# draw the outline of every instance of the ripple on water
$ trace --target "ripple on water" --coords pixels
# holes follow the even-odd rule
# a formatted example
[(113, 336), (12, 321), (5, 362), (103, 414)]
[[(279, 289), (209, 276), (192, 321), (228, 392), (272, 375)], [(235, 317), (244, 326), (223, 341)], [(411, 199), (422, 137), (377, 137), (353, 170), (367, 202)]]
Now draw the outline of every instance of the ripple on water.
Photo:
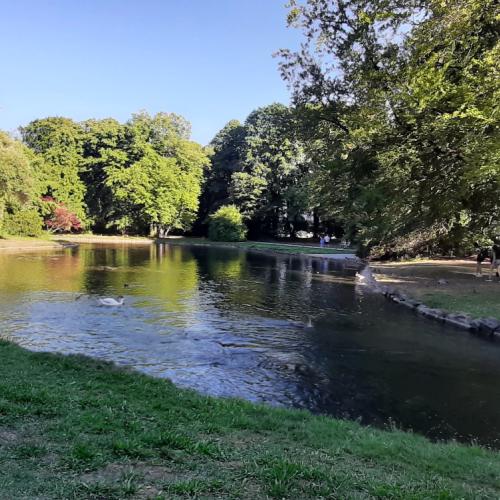
[[(298, 407), (381, 425), (389, 423), (437, 437), (458, 437), (495, 445), (500, 435), (500, 402), (498, 391), (500, 348), (440, 325), (432, 324), (352, 284), (354, 271), (344, 270), (337, 264), (293, 257), (268, 256), (223, 249), (135, 247), (99, 248), (84, 246), (59, 255), (3, 256), (0, 260), (0, 315), (1, 335), (33, 350), (84, 354), (129, 366), (154, 376), (168, 378), (180, 386), (219, 396), (234, 396), (271, 404)], [(101, 296), (126, 295), (124, 307), (99, 307), (97, 298)]]

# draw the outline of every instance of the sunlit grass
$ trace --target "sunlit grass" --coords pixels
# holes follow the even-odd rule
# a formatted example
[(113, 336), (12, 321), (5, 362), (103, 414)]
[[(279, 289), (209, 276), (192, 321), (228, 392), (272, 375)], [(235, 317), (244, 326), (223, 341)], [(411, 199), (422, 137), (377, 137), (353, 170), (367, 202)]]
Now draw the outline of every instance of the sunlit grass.
[(423, 498), (498, 498), (500, 494), (500, 454), (480, 448), (455, 444), (433, 444), (422, 437), (398, 431), (380, 431), (351, 422), (313, 415), (308, 412), (273, 408), (232, 399), (218, 399), (179, 389), (166, 380), (156, 379), (86, 358), (32, 353), (5, 342), (0, 342), (0, 497), (5, 498), (213, 498)]
[(474, 317), (492, 317), (500, 319), (500, 302), (497, 295), (500, 293), (500, 283), (497, 291), (493, 290), (486, 294), (483, 289), (481, 293), (473, 294), (468, 291), (464, 293), (455, 290), (452, 292), (433, 292), (425, 293), (420, 295), (421, 300), (427, 305), (431, 307), (453, 312), (462, 312), (470, 315)]
[(333, 246), (328, 247), (306, 246), (295, 243), (286, 244), (280, 243), (251, 241), (237, 242), (216, 242), (208, 240), (204, 238), (170, 238), (162, 241), (166, 243), (176, 245), (201, 245), (227, 247), (260, 250), (265, 250), (273, 252), (291, 254), (341, 254), (346, 253), (351, 254), (356, 251), (352, 249), (340, 248)]

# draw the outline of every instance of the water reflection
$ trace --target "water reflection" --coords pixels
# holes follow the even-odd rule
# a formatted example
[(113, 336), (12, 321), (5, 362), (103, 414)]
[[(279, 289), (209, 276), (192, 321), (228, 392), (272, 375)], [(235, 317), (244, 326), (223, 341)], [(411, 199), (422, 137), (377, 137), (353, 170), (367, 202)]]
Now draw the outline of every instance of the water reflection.
[[(32, 349), (87, 354), (134, 367), (152, 375), (171, 378), (177, 384), (220, 396), (239, 396), (255, 401), (299, 407), (378, 425), (390, 423), (438, 438), (474, 439), (495, 446), (500, 435), (499, 345), (488, 343), (458, 331), (422, 319), (355, 284), (353, 271), (331, 261), (243, 252), (236, 249), (166, 246), (100, 246), (96, 245), (39, 254), (0, 255), (0, 319), (2, 335)], [(126, 305), (120, 308), (99, 307), (98, 295), (126, 295)]]

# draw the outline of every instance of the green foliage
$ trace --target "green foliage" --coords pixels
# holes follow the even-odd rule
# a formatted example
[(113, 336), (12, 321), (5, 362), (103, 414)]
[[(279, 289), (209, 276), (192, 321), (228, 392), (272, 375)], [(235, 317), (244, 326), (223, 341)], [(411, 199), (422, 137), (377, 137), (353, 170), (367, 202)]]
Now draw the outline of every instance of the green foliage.
[(302, 117), (302, 135), (307, 144), (306, 150), (313, 166), (310, 184), (321, 216), (333, 216), (342, 221), (347, 232), (368, 249), (375, 247), (378, 254), (402, 254), (465, 248), (473, 238), (493, 236), (499, 227), (500, 173), (499, 81), (500, 67), (497, 7), (495, 1), (466, 0), (401, 2), (397, 0), (347, 1), (310, 0), (306, 3), (291, 1), (290, 22), (304, 31), (305, 43), (301, 52), (282, 51), (282, 74), (294, 88), (294, 100)]
[(188, 131), (187, 124), (176, 115), (159, 114), (153, 117), (143, 113), (135, 116), (127, 125), (127, 133), (130, 141), (127, 147), (127, 160), (124, 156), (121, 162), (107, 166), (105, 184), (110, 190), (120, 209), (116, 214), (116, 226), (126, 226), (127, 221), (135, 220), (137, 224), (148, 225), (155, 230), (160, 237), (166, 236), (173, 229), (184, 230), (189, 229), (197, 213), (204, 170), (208, 163), (208, 154), (201, 146), (185, 138)]
[(80, 177), (83, 165), (82, 154), (82, 130), (80, 125), (67, 118), (57, 117), (51, 117), (33, 121), (25, 127), (20, 129), (24, 143), (34, 152), (38, 155), (39, 161), (37, 176), (41, 194), (45, 196), (50, 196), (63, 203), (83, 221), (87, 218), (84, 201), (85, 191), (85, 185)]
[(233, 205), (227, 205), (220, 208), (213, 214), (210, 216), (209, 231), (209, 238), (214, 241), (241, 241), (245, 240), (247, 230), (243, 221), (242, 215), (237, 207)]
[[(91, 120), (79, 123), (60, 117), (35, 120), (21, 130), (27, 156), (23, 158), (23, 150), (10, 147), (11, 164), (17, 162), (20, 166), (6, 169), (13, 179), (5, 177), (5, 185), (29, 187), (31, 181), (37, 194), (63, 204), (84, 224), (89, 224), (98, 231), (143, 232), (153, 228), (161, 237), (172, 229), (185, 230), (191, 226), (197, 211), (205, 167), (208, 163), (209, 151), (189, 140), (190, 124), (182, 116), (160, 112), (154, 116), (142, 112), (134, 115), (129, 122), (122, 124), (113, 119)], [(28, 195), (23, 192), (14, 192), (0, 199), (0, 215), (8, 200), (19, 199), (22, 206)], [(34, 168), (25, 175), (30, 181), (20, 183), (13, 173), (30, 169), (30, 162)], [(41, 202), (40, 208), (44, 216), (48, 205)]]
[(15, 212), (5, 214), (1, 229), (4, 234), (15, 236), (23, 236), (38, 237), (43, 234), (42, 227), (43, 221), (37, 209), (31, 208), (33, 209), (22, 209)]
[(229, 188), (232, 177), (236, 173), (242, 170), (243, 150), (246, 133), (246, 129), (238, 120), (231, 120), (219, 131), (209, 145), (213, 150), (210, 167), (207, 172), (200, 202), (199, 219), (200, 224), (207, 224), (209, 213), (214, 211), (224, 204), (228, 202), (229, 196)]
[(112, 119), (105, 119), (101, 120), (87, 120), (81, 124), (83, 130), (82, 147), (82, 164), (81, 177), (86, 186), (85, 199), (88, 215), (94, 230), (101, 232), (107, 229), (116, 227), (121, 230), (132, 224), (131, 220), (123, 227), (119, 221), (123, 217), (120, 203), (114, 197), (112, 191), (106, 182), (108, 169), (119, 168), (128, 164), (128, 155), (127, 148), (128, 140), (127, 127)]
[(297, 219), (310, 210), (308, 195), (298, 196), (299, 189), (303, 194), (307, 189), (307, 184), (304, 180), (308, 167), (302, 144), (296, 135), (295, 115), (293, 110), (281, 104), (273, 104), (253, 111), (242, 126), (236, 121), (229, 122), (216, 136), (212, 142), (214, 150), (210, 172), (203, 196), (205, 211), (202, 216), (210, 209), (214, 210), (223, 204), (232, 203), (238, 206), (253, 232), (265, 233), (274, 236), (292, 233), (296, 230)]
[(27, 148), (4, 133), (0, 131), (0, 228), (3, 232), (14, 235), (38, 235), (41, 230), (41, 219), (35, 217), (35, 212), (33, 208), (37, 202), (38, 190), (34, 157)]

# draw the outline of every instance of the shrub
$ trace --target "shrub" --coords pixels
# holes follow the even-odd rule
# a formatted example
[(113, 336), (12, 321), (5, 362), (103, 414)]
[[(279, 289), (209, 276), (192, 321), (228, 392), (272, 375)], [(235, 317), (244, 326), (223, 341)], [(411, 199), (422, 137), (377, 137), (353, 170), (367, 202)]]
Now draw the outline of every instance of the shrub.
[(80, 221), (76, 215), (68, 210), (64, 205), (59, 205), (54, 211), (50, 219), (46, 220), (46, 225), (49, 231), (56, 232), (76, 232), (81, 231), (82, 225)]
[(2, 232), (9, 235), (16, 236), (26, 236), (37, 237), (42, 235), (42, 227), (43, 221), (36, 209), (23, 209), (10, 214), (5, 215), (3, 222)]
[(45, 224), (48, 230), (55, 233), (68, 232), (80, 232), (83, 228), (82, 223), (76, 214), (70, 211), (62, 202), (58, 202), (51, 197), (42, 197), (42, 211), (45, 215)]
[(227, 205), (218, 209), (214, 214), (210, 215), (209, 229), (208, 234), (210, 240), (217, 241), (241, 241), (245, 240), (247, 231), (242, 215), (237, 207), (233, 205)]

